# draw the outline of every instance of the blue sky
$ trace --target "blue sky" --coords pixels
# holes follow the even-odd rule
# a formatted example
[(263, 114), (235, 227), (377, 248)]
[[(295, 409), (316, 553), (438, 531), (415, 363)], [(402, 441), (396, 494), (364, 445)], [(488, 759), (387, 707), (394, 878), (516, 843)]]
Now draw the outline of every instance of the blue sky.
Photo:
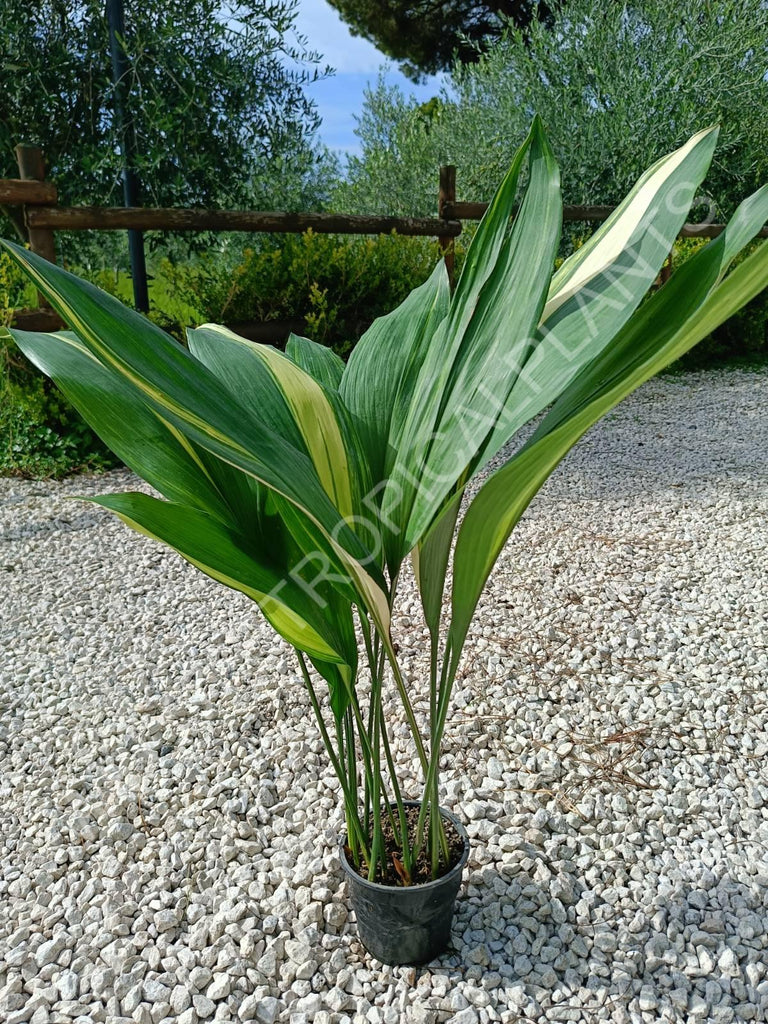
[(375, 83), (382, 68), (387, 67), (386, 76), (388, 82), (400, 85), (406, 94), (413, 94), (423, 101), (438, 93), (439, 83), (435, 77), (424, 85), (414, 85), (392, 66), (387, 64), (387, 58), (370, 43), (351, 34), (334, 9), (324, 0), (300, 0), (295, 28), (306, 37), (310, 47), (322, 54), (325, 61), (337, 70), (334, 76), (308, 87), (308, 94), (316, 103), (323, 122), (320, 132), (321, 139), (332, 149), (352, 153), (358, 151), (359, 145), (355, 134), (355, 115), (361, 113), (364, 90), (369, 83)]

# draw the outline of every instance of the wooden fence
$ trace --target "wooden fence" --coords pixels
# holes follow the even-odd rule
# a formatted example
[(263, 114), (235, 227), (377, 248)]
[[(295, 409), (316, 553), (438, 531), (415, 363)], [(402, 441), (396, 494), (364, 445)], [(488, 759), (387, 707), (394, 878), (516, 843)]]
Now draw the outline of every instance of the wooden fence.
[[(480, 220), (487, 209), (488, 203), (460, 202), (456, 200), (456, 168), (449, 165), (440, 169), (437, 218), (375, 216), (326, 213), (296, 213), (253, 211), (229, 211), (173, 208), (71, 207), (59, 206), (56, 186), (45, 180), (43, 153), (37, 146), (19, 145), (16, 149), (20, 178), (0, 180), (0, 205), (6, 207), (17, 225), (26, 229), (31, 249), (52, 262), (56, 261), (55, 231), (102, 230), (216, 231), (223, 232), (302, 233), (310, 228), (317, 233), (352, 234), (377, 234), (394, 232), (406, 236), (436, 237), (444, 251), (449, 274), (453, 278), (453, 242), (462, 232), (462, 220)], [(41, 296), (39, 309), (18, 311), (16, 325), (31, 330), (54, 329), (61, 323)], [(614, 206), (564, 206), (563, 219), (567, 222), (602, 222), (610, 216)], [(680, 233), (682, 237), (713, 238), (723, 231), (724, 224), (685, 224)], [(768, 226), (760, 232), (760, 237), (768, 237)], [(669, 273), (668, 262), (662, 275), (665, 279)]]

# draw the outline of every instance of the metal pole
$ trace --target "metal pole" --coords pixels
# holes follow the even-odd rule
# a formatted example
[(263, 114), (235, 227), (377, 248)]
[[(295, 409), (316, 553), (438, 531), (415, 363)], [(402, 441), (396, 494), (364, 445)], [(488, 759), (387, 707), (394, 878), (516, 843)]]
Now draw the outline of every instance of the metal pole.
[[(106, 0), (106, 14), (108, 23), (115, 98), (115, 116), (120, 142), (123, 165), (122, 173), (124, 201), (125, 207), (138, 207), (138, 182), (133, 166), (136, 149), (135, 131), (132, 122), (126, 116), (126, 100), (129, 66), (123, 43), (125, 35), (123, 0)], [(142, 312), (148, 312), (149, 306), (146, 266), (142, 231), (129, 230), (128, 235), (131, 271), (135, 307)]]

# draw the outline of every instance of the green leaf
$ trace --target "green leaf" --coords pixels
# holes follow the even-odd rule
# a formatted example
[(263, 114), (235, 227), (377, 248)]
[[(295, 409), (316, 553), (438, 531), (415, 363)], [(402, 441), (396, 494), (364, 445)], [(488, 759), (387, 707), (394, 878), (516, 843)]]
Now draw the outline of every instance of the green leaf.
[[(278, 516), (267, 517), (258, 506), (264, 495), (242, 493), (238, 483), (258, 485), (249, 477), (194, 445), (186, 437), (152, 411), (119, 378), (105, 370), (72, 333), (44, 334), (10, 331), (15, 341), (31, 361), (55, 380), (67, 397), (122, 460), (174, 503), (172, 509), (186, 509), (178, 518), (180, 524), (189, 523), (195, 509), (210, 513), (235, 532), (235, 523), (250, 523), (248, 540), (240, 539), (240, 546), (252, 548), (257, 537), (262, 537), (262, 546), (274, 563), (260, 582), (262, 587), (276, 588), (287, 578), (292, 587), (280, 595), (289, 603), (287, 611), (278, 605), (270, 621), (286, 640), (307, 650), (331, 688), (331, 702), (335, 712), (342, 716), (348, 701), (348, 688), (340, 683), (339, 667), (316, 659), (322, 651), (329, 657), (328, 644), (317, 640), (309, 626), (302, 626), (295, 607), (303, 608), (313, 592), (325, 603), (325, 618), (316, 616), (321, 605), (312, 600), (308, 611), (314, 612), (315, 632), (328, 633), (330, 621), (332, 635), (345, 634), (342, 646), (345, 660), (354, 667), (358, 653), (349, 608), (328, 585), (305, 583), (300, 587), (291, 579), (290, 569), (301, 562), (301, 551), (290, 547), (290, 537)], [(233, 566), (220, 566), (208, 574), (261, 602), (252, 573), (242, 578), (242, 585), (233, 582)], [(173, 523), (146, 522), (147, 508), (139, 494), (146, 518), (134, 506), (130, 525), (143, 521), (144, 531), (167, 542), (173, 534)], [(213, 525), (204, 520), (206, 544), (215, 541), (206, 552), (198, 550), (195, 564), (202, 568), (201, 558), (214, 559), (221, 540)], [(242, 573), (245, 563), (238, 555), (237, 570)], [(333, 606), (329, 621), (326, 607)]]
[[(342, 639), (340, 630), (322, 614), (321, 606), (290, 576), (286, 576), (282, 568), (269, 563), (269, 550), (258, 551), (254, 536), (246, 537), (198, 509), (160, 500), (141, 493), (100, 496), (90, 500), (113, 511), (131, 527), (174, 548), (188, 561), (210, 577), (253, 598), (274, 629), (292, 645), (318, 659), (338, 663), (346, 663), (350, 653)], [(351, 628), (351, 608), (348, 612)]]
[(277, 384), (266, 360), (260, 358), (259, 351), (263, 347), (247, 340), (225, 327), (213, 324), (205, 324), (186, 332), (189, 351), (225, 388), (234, 401), (252, 417), (263, 423), (298, 450), (306, 454), (302, 432), (292, 413), (285, 395)]
[(722, 272), (732, 256), (763, 224), (767, 210), (768, 193), (764, 188), (739, 208), (734, 225), (680, 268), (666, 285), (642, 306), (617, 338), (611, 352), (595, 360), (571, 386), (520, 453), (487, 480), (471, 504), (459, 530), (455, 553), (449, 645), (455, 670), (478, 599), (499, 553), (528, 504), (568, 451), (593, 424), (631, 392), (690, 349), (768, 285), (768, 246), (762, 246), (723, 279)]
[(687, 317), (693, 315), (714, 286), (722, 280), (735, 257), (754, 237), (768, 219), (768, 186), (764, 186), (741, 203), (721, 235), (693, 255), (675, 273), (662, 289), (639, 309), (609, 347), (600, 352), (572, 381), (561, 393), (528, 442), (528, 446), (553, 430), (587, 402), (595, 398), (597, 383), (603, 391), (630, 368), (641, 364), (663, 344), (674, 336)]
[(226, 522), (232, 518), (231, 495), (219, 487), (206, 468), (193, 444), (177, 429), (148, 407), (134, 388), (103, 367), (71, 332), (51, 334), (8, 330), (10, 335), (28, 359), (44, 373), (53, 379), (73, 405), (124, 463), (169, 499), (205, 510)]
[[(388, 477), (382, 504), (385, 511), (391, 509), (398, 546), (390, 558), (390, 569), (423, 537), (447, 501), (465, 482), (503, 407), (520, 363), (530, 350), (546, 295), (560, 233), (561, 212), (558, 169), (538, 118), (488, 210), (471, 245), (449, 312), (431, 338), (411, 395), (395, 459)], [(529, 180), (519, 212), (510, 229), (520, 171), (527, 160)]]
[(419, 590), (426, 622), (434, 643), (438, 638), (445, 582), (451, 547), (462, 495), (458, 493), (440, 514), (431, 528), (411, 553), (414, 572)]
[(350, 697), (349, 692), (355, 677), (355, 672), (348, 666), (324, 661), (310, 656), (310, 660), (317, 671), (328, 682), (330, 704), (336, 723), (340, 724), (346, 710), (350, 704)]
[(709, 167), (717, 140), (718, 128), (710, 128), (696, 135), (683, 146), (659, 160), (641, 176), (626, 198), (582, 247), (565, 262), (554, 276), (534, 346), (521, 366), (503, 413), (487, 443), (480, 465), (492, 458), (522, 426), (549, 405), (576, 374), (609, 344), (633, 313), (657, 276), (684, 222), (697, 189)]
[(301, 336), (291, 333), (287, 341), (285, 350), (286, 356), (308, 373), (319, 383), (331, 390), (338, 391), (345, 367), (345, 363), (333, 350), (328, 347)]
[[(255, 416), (260, 415), (269, 426), (309, 457), (324, 489), (347, 524), (357, 531), (364, 543), (378, 539), (367, 524), (371, 513), (363, 504), (371, 489), (371, 481), (363, 446), (349, 413), (336, 391), (327, 389), (298, 364), (271, 346), (253, 344), (219, 325), (205, 325), (188, 333), (190, 349), (224, 384), (238, 401)], [(375, 543), (370, 559), (377, 564), (380, 544)]]
[(197, 445), (244, 471), (299, 508), (308, 521), (305, 531), (313, 534), (311, 550), (323, 550), (338, 580), (347, 576), (366, 607), (373, 609), (384, 628), (388, 628), (388, 605), (385, 580), (366, 547), (344, 521), (323, 488), (314, 467), (306, 455), (233, 400), (232, 393), (194, 357), (147, 320), (94, 287), (16, 245), (2, 241), (12, 258), (22, 267), (99, 362), (133, 388), (151, 408)]
[[(424, 486), (422, 471), (446, 396), (447, 388), (466, 330), (482, 303), (483, 288), (494, 273), (497, 263), (509, 258), (508, 230), (521, 171), (533, 138), (532, 132), (519, 150), (479, 226), (468, 251), (459, 281), (445, 316), (424, 333), (419, 360), (408, 366), (408, 403), (397, 402), (400, 419), (397, 434), (398, 443), (384, 478), (386, 482), (381, 498), (382, 518), (387, 525), (390, 540), (388, 558), (391, 572), (396, 573), (404, 557), (415, 545), (406, 537), (411, 513), (417, 494)], [(355, 381), (355, 401), (363, 385)], [(342, 380), (342, 393), (349, 405), (353, 399), (347, 398)], [(465, 467), (458, 466), (459, 476)]]
[(374, 482), (378, 483), (387, 479), (401, 439), (404, 415), (412, 400), (417, 379), (429, 344), (435, 331), (447, 313), (450, 297), (446, 267), (441, 259), (427, 281), (416, 289), (392, 312), (375, 320), (355, 346), (343, 374), (339, 393), (358, 424)]
[[(642, 174), (625, 198), (582, 246), (566, 259), (553, 276), (544, 321), (550, 317), (582, 288), (595, 280), (625, 254), (631, 251), (637, 259), (641, 254), (634, 246), (645, 242), (649, 224), (653, 223), (663, 234), (653, 239), (663, 250), (662, 260), (666, 257), (677, 234), (669, 235), (670, 228), (681, 223), (687, 214), (698, 187), (710, 165), (719, 133), (719, 126), (713, 126), (695, 134), (683, 146), (659, 159)], [(650, 284), (654, 278), (652, 269), (643, 268), (639, 273)]]
[[(451, 450), (450, 440), (458, 447), (469, 432), (476, 438), (484, 424), (492, 424), (474, 468), (484, 465), (521, 426), (554, 400), (567, 384), (604, 351), (631, 316), (659, 270), (683, 222), (692, 198), (710, 163), (718, 131), (710, 128), (655, 164), (640, 179), (630, 194), (592, 238), (565, 263), (552, 280), (541, 326), (519, 348), (496, 349), (495, 359), (476, 374), (486, 404), (472, 405), (472, 394), (465, 383), (456, 388), (455, 422), (446, 425), (444, 413), (436, 434), (442, 439), (442, 458), (427, 464), (427, 484), (417, 498), (409, 527), (417, 537), (425, 520), (416, 518), (420, 506), (428, 513), (435, 488), (430, 482), (441, 474), (441, 466), (449, 470), (451, 458), (461, 466), (468, 444), (457, 459)], [(470, 586), (466, 592), (470, 618), (479, 597)], [(509, 289), (516, 300), (521, 289)], [(540, 266), (533, 279), (545, 272)], [(680, 323), (679, 314), (668, 322)], [(484, 382), (493, 379), (495, 387)]]

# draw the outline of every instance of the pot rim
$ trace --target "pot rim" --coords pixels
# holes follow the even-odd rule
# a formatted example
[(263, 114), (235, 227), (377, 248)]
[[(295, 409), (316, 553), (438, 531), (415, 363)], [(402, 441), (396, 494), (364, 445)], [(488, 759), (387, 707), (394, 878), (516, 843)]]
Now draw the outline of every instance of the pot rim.
[[(470, 841), (465, 827), (457, 817), (443, 807), (439, 807), (441, 817), (448, 820), (456, 829), (463, 842), (463, 851), (459, 862), (447, 873), (428, 882), (418, 883), (408, 886), (392, 886), (377, 882), (372, 882), (361, 876), (349, 862), (345, 855), (346, 833), (342, 833), (339, 839), (339, 854), (342, 868), (348, 877), (361, 887), (380, 892), (405, 893), (417, 890), (421, 892), (431, 887), (437, 888), (454, 880), (458, 874), (459, 878), (468, 860), (470, 849)], [(403, 800), (403, 805), (407, 807), (421, 807), (421, 801), (411, 800)]]

